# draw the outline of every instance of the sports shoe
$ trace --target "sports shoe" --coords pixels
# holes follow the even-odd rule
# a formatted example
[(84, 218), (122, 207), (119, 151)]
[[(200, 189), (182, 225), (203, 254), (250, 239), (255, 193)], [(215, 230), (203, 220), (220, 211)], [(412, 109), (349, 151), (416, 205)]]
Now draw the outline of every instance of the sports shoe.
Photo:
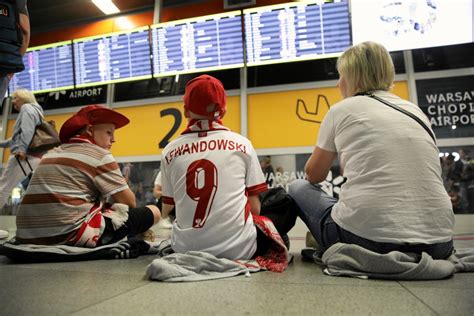
[(5, 239), (9, 237), (9, 232), (8, 232), (4, 230), (0, 230), (0, 239)]
[(301, 255), (303, 260), (306, 261), (314, 261), (314, 255), (317, 251), (316, 249), (312, 248), (305, 248), (301, 250)]
[(308, 231), (306, 234), (306, 243), (305, 241), (306, 247), (318, 249), (320, 248), (320, 246), (311, 233), (311, 232)]
[(154, 230), (156, 233), (157, 237), (162, 238), (170, 238), (171, 234), (171, 230), (173, 225), (171, 219), (169, 215), (168, 217), (160, 219), (160, 220), (154, 229)]
[(171, 216), (168, 216), (168, 217), (160, 219), (160, 221), (158, 223), (158, 228), (165, 229), (171, 229), (173, 225)]

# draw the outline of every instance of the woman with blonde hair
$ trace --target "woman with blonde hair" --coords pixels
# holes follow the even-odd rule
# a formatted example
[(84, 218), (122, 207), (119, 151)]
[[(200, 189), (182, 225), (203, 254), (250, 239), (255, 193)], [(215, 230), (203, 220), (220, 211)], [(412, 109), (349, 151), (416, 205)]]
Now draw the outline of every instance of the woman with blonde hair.
[[(430, 122), (418, 106), (389, 92), (392, 87), (395, 73), (392, 59), (387, 50), (380, 44), (373, 42), (364, 42), (347, 49), (337, 61), (339, 76), (338, 86), (344, 99), (331, 107), (320, 127), (317, 144), (305, 166), (306, 180), (298, 180), (290, 184), (289, 192), (300, 208), (299, 214), (323, 250), (338, 242), (355, 244), (380, 254), (396, 251), (417, 253), (426, 252), (436, 259), (447, 258), (453, 251), (453, 236), (454, 216), (451, 204), (442, 182), (438, 151)], [(343, 175), (348, 180), (342, 187), (338, 200), (323, 192), (318, 183), (324, 181), (333, 162), (338, 157)]]
[(13, 189), (24, 176), (19, 163), (22, 163), (28, 169), (25, 159), (27, 159), (33, 170), (39, 163), (41, 158), (41, 154), (29, 154), (27, 150), (35, 132), (36, 126), (40, 124), (43, 111), (32, 92), (25, 89), (18, 89), (12, 93), (12, 102), (14, 107), (19, 113), (13, 129), (13, 133), (11, 138), (0, 142), (0, 147), (3, 148), (9, 147), (11, 154), (0, 176), (0, 209), (5, 205)]

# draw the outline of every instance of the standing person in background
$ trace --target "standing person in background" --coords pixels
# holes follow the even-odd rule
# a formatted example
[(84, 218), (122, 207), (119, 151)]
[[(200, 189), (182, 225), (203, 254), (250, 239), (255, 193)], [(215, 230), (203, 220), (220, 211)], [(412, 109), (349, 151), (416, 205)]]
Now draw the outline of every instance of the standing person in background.
[[(0, 176), (0, 210), (5, 205), (14, 188), (24, 176), (23, 172), (19, 164), (22, 163), (28, 169), (25, 159), (27, 159), (34, 170), (39, 163), (41, 158), (41, 154), (28, 154), (27, 149), (34, 135), (36, 126), (40, 124), (43, 111), (40, 105), (38, 104), (34, 95), (31, 91), (24, 89), (18, 89), (13, 94), (13, 106), (19, 113), (13, 129), (13, 134), (11, 138), (0, 142), (0, 148), (10, 147), (11, 154)], [(4, 238), (8, 236), (3, 232), (0, 233)]]
[[(170, 238), (170, 232), (172, 228), (172, 223), (175, 217), (175, 213), (173, 208), (173, 210), (169, 211), (166, 217), (162, 217), (158, 224), (156, 228), (159, 232), (159, 237), (163, 237)], [(160, 170), (156, 176), (154, 182), (153, 195), (156, 200), (156, 206), (162, 211), (162, 174)]]
[(26, 52), (29, 45), (30, 37), (30, 24), (26, 0), (2, 0), (0, 3), (0, 86), (0, 107), (7, 91), (9, 82), (15, 72), (23, 71), (24, 67), (22, 57)]
[[(438, 148), (428, 132), (432, 133), (429, 121), (419, 107), (389, 92), (393, 84), (395, 74), (393, 62), (389, 53), (382, 45), (372, 42), (364, 42), (346, 50), (337, 61), (339, 76), (338, 86), (344, 99), (330, 108), (320, 127), (317, 144), (305, 167), (307, 180), (297, 180), (289, 185), (289, 193), (301, 209), (300, 216), (324, 251), (337, 242), (354, 244), (380, 254), (396, 251), (418, 253), (426, 252), (435, 259), (445, 259), (453, 253), (454, 214), (449, 198), (443, 186)], [(338, 155), (343, 174), (348, 180), (342, 187), (338, 200), (326, 194), (318, 184), (326, 178), (333, 162)], [(381, 100), (397, 105), (414, 115), (427, 126), (427, 131), (413, 118), (386, 105)]]
[(275, 183), (274, 187), (281, 187), (285, 189), (286, 192), (288, 188), (288, 179), (289, 181), (288, 173), (285, 173), (283, 167), (280, 166), (276, 168), (275, 179)]
[(271, 160), (271, 156), (267, 155), (268, 156), (264, 156), (264, 157), (260, 163), (262, 170), (263, 173), (266, 179), (266, 183), (267, 183), (269, 187), (272, 187), (274, 182), (273, 179), (275, 175)]
[[(30, 37), (30, 24), (26, 0), (2, 0), (0, 3), (0, 90), (0, 106), (2, 105), (10, 80), (15, 72), (23, 71), (24, 67), (22, 57), (26, 52), (29, 45)], [(0, 209), (4, 205), (6, 201), (4, 192), (10, 184), (3, 181), (0, 184), (0, 200)], [(0, 240), (9, 236), (8, 232), (0, 229)], [(8, 163), (0, 178), (0, 180), (5, 180), (5, 172), (9, 165)]]
[(62, 145), (45, 154), (34, 174), (19, 208), (16, 220), (17, 226), (16, 240), (21, 243), (43, 244), (47, 245), (62, 244), (91, 248), (116, 242), (129, 235), (137, 235), (145, 232), (160, 220), (160, 212), (156, 206), (136, 207), (136, 199), (121, 173), (118, 165), (110, 151), (115, 139), (115, 130), (129, 124), (128, 118), (113, 110), (97, 105), (91, 105), (83, 108), (66, 121), (61, 127), (60, 134)]
[(463, 168), (461, 176), (460, 185), (460, 193), (459, 193), (461, 201), (461, 207), (464, 213), (468, 213), (470, 208), (469, 201), (469, 195), (468, 191), (472, 180), (472, 168), (469, 167), (472, 163), (469, 154), (469, 150), (465, 149), (461, 149), (458, 151), (459, 155), (459, 159), (463, 165)]
[(129, 162), (128, 162), (123, 166), (122, 170), (122, 174), (125, 180), (130, 187), (130, 184), (131, 168), (134, 166)]
[(155, 197), (157, 206), (161, 209), (162, 208), (161, 204), (162, 204), (161, 200), (162, 194), (162, 187), (161, 174), (161, 170), (160, 170), (155, 178), (154, 182), (153, 195)]

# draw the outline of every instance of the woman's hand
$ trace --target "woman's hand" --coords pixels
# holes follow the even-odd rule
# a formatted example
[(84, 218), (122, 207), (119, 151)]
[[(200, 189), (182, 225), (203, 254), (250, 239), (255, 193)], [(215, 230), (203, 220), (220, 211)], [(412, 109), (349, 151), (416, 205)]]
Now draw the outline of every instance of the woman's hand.
[(15, 155), (18, 159), (23, 160), (25, 160), (26, 156), (26, 153), (24, 152), (17, 152)]

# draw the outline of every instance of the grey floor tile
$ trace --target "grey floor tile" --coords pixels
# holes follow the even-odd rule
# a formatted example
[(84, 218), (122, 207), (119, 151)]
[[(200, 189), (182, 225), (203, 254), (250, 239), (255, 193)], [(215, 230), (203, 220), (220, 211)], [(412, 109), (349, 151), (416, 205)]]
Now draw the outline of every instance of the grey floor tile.
[[(153, 260), (154, 256), (144, 256), (137, 259), (38, 264), (12, 264), (4, 257), (0, 255), (0, 315), (49, 315), (53, 314), (106, 315), (209, 314), (285, 314), (300, 315), (304, 314), (395, 315), (474, 315), (473, 297), (474, 285), (474, 273), (458, 274), (451, 279), (439, 281), (403, 282), (358, 279), (326, 276), (316, 264), (302, 261), (300, 252), (304, 245), (305, 226), (299, 225), (291, 234), (291, 253), (296, 257), (285, 273), (258, 272), (249, 278), (242, 276), (221, 280), (193, 283), (163, 283), (144, 280), (146, 266)], [(468, 217), (456, 217), (456, 236), (473, 236), (474, 214)], [(465, 238), (454, 243), (458, 247), (474, 247), (474, 240)], [(0, 226), (11, 226), (11, 219), (0, 218)]]
[(18, 268), (25, 269), (46, 270), (65, 271), (85, 272), (92, 273), (119, 274), (133, 275), (140, 276), (145, 275), (146, 267), (156, 258), (153, 256), (143, 256), (138, 258), (132, 259), (106, 260), (102, 260), (78, 262), (48, 263), (21, 264), (17, 263), (12, 263), (3, 256), (0, 256), (0, 265), (2, 265), (2, 269), (14, 269)]
[(7, 269), (4, 265), (0, 270), (0, 315), (35, 315), (68, 314), (128, 292), (149, 283), (137, 275), (117, 275), (101, 273), (92, 273), (24, 268)]
[(313, 262), (302, 261), (301, 255), (296, 255), (293, 263), (289, 265), (287, 270), (282, 273), (276, 273), (265, 271), (252, 274), (250, 278), (243, 276), (236, 277), (231, 280), (241, 282), (248, 282), (294, 284), (333, 285), (371, 286), (401, 287), (396, 281), (372, 280), (366, 280), (344, 277), (334, 277), (325, 275), (321, 267)]
[(463, 240), (454, 240), (454, 244), (455, 248), (459, 249), (460, 248), (474, 248), (474, 239), (470, 235), (469, 239)]
[(174, 284), (155, 282), (102, 303), (80, 311), (77, 315), (92, 315), (101, 314), (105, 311), (110, 314), (119, 315), (128, 314), (132, 309), (136, 315), (147, 315), (166, 314), (170, 315), (193, 314), (211, 314), (215, 315), (242, 314), (268, 315), (272, 314), (311, 315), (325, 314), (336, 315), (344, 314), (351, 315), (428, 315), (435, 314), (428, 307), (402, 288), (386, 288), (382, 291), (376, 287), (364, 287), (340, 285), (274, 284), (226, 281), (228, 282), (209, 281), (201, 282)]
[(474, 290), (474, 273), (457, 273), (452, 277), (448, 279), (435, 281), (404, 281), (400, 282), (401, 285), (409, 289), (414, 288), (428, 288), (455, 289), (459, 289)]
[(470, 234), (474, 233), (474, 214), (459, 214), (455, 215), (455, 228), (454, 230), (456, 234)]
[(410, 287), (409, 291), (440, 315), (463, 315), (470, 316), (474, 315), (474, 290), (458, 289), (424, 288), (416, 288)]

